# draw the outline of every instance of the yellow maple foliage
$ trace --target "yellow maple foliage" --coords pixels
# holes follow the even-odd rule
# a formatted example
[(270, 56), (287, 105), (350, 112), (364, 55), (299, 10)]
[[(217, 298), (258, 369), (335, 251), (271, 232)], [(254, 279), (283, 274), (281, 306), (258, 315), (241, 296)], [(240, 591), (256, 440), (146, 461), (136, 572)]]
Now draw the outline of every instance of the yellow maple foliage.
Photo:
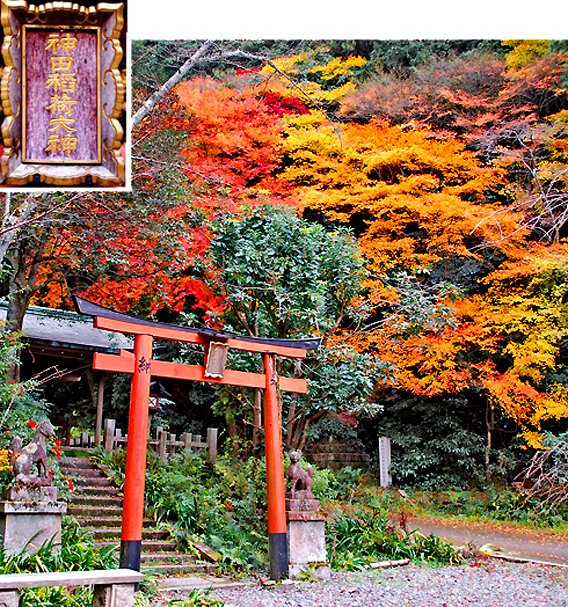
[(260, 71), (266, 78), (263, 83), (263, 88), (284, 96), (300, 96), (309, 104), (329, 104), (337, 102), (355, 91), (356, 85), (350, 78), (354, 69), (364, 65), (367, 61), (360, 57), (332, 58), (322, 64), (317, 58), (318, 53), (326, 52), (324, 47), (310, 53), (306, 52), (291, 56), (274, 59)]
[(530, 39), (520, 40), (503, 40), (502, 45), (513, 48), (506, 55), (507, 66), (511, 69), (518, 69), (531, 63), (549, 50), (550, 46), (550, 40), (536, 39)]

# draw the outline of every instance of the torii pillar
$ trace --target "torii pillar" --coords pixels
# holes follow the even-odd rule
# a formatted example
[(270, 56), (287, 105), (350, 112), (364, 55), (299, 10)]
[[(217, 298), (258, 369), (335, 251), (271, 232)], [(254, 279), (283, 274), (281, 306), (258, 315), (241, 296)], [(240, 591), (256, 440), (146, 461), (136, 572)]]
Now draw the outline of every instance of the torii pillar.
[(285, 485), (282, 446), (282, 435), (281, 418), (278, 408), (276, 361), (275, 355), (266, 352), (264, 359), (266, 382), (263, 402), (264, 410), (265, 451), (266, 467), (268, 522), (269, 556), (271, 578), (277, 580), (283, 577), (287, 577), (288, 571), (287, 538), (287, 525), (285, 505)]
[(149, 416), (149, 399), (150, 393), (151, 367), (153, 339), (151, 335), (140, 334), (135, 337), (134, 351), (135, 361), (134, 371), (132, 375), (125, 474), (122, 527), (120, 553), (120, 567), (140, 571), (141, 546), (143, 525), (145, 480)]

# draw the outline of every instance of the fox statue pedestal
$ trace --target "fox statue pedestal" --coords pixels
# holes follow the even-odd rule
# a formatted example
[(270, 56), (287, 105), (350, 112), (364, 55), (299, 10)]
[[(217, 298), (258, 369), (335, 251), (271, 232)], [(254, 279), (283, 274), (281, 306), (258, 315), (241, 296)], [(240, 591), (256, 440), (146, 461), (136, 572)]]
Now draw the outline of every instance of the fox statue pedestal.
[(10, 453), (15, 485), (4, 490), (0, 504), (0, 546), (8, 556), (25, 551), (31, 554), (36, 553), (45, 541), (52, 540), (52, 551), (60, 550), (62, 514), (66, 512), (66, 502), (57, 502), (58, 490), (53, 485), (50, 477), (46, 441), (55, 437), (55, 431), (48, 419), (37, 426), (32, 440), (24, 446), (21, 439), (17, 436), (12, 439)]
[(62, 517), (67, 507), (66, 503), (57, 501), (57, 487), (26, 487), (24, 488), (11, 488), (4, 492), (4, 499), (0, 501), (0, 547), (9, 555), (25, 551), (31, 554), (35, 553), (46, 540), (53, 540), (52, 550), (59, 551), (61, 542), (61, 527)]
[(327, 562), (327, 555), (325, 543), (325, 521), (328, 515), (320, 509), (320, 502), (314, 498), (312, 491), (313, 477), (313, 468), (308, 465), (304, 471), (300, 461), (301, 450), (290, 452), (290, 465), (286, 479), (290, 482), (291, 490), (286, 499), (288, 566), (290, 580), (298, 577), (302, 571), (309, 571), (311, 577), (326, 579), (330, 577), (330, 568)]
[(330, 568), (328, 563), (325, 542), (325, 521), (328, 515), (319, 509), (319, 501), (312, 499), (300, 499), (296, 498), (286, 500), (288, 556), (289, 560), (289, 579), (296, 579), (303, 570), (310, 571), (310, 576), (327, 580), (330, 576)]

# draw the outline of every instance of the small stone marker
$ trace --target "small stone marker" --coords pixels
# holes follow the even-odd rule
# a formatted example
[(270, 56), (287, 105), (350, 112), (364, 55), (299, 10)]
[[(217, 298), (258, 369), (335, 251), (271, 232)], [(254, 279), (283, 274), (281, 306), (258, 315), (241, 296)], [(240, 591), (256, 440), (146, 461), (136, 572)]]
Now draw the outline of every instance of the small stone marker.
[(392, 477), (389, 470), (391, 465), (391, 442), (389, 437), (379, 437), (379, 451), (380, 473), (380, 486), (386, 488), (392, 484)]

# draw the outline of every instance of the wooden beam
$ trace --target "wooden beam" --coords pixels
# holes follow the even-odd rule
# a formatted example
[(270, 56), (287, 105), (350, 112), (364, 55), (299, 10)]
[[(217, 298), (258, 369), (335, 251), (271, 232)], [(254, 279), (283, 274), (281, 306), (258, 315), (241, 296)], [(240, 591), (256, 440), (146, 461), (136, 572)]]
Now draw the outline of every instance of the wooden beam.
[[(265, 375), (256, 373), (225, 369), (224, 378), (211, 378), (205, 377), (205, 369), (201, 366), (165, 361), (151, 360), (151, 376), (194, 381), (198, 381), (215, 384), (230, 385), (252, 388), (264, 388), (266, 383)], [(121, 350), (119, 355), (112, 355), (101, 353), (94, 353), (93, 368), (100, 371), (108, 371), (134, 373), (135, 359), (131, 352)], [(279, 377), (279, 388), (284, 391), (307, 394), (307, 382), (303, 379), (283, 377)]]
[(110, 371), (134, 374), (135, 359), (133, 355), (121, 349), (120, 355), (113, 355), (96, 352), (93, 358), (93, 369), (101, 371)]
[(136, 323), (115, 319), (99, 316), (95, 316), (93, 323), (95, 328), (117, 332), (130, 335), (147, 334), (155, 338), (168, 340), (179, 341), (186, 343), (193, 343), (204, 344), (203, 340), (197, 332), (180, 330), (181, 329), (159, 326), (155, 326), (150, 323), (146, 324)]
[[(95, 316), (93, 324), (95, 328), (117, 332), (130, 335), (145, 334), (151, 335), (153, 338), (205, 345), (208, 340), (195, 330), (185, 330), (178, 328), (136, 323), (99, 316)], [(306, 349), (247, 340), (236, 338), (229, 338), (226, 342), (229, 348), (263, 354), (271, 353), (290, 358), (305, 358), (307, 354)]]

